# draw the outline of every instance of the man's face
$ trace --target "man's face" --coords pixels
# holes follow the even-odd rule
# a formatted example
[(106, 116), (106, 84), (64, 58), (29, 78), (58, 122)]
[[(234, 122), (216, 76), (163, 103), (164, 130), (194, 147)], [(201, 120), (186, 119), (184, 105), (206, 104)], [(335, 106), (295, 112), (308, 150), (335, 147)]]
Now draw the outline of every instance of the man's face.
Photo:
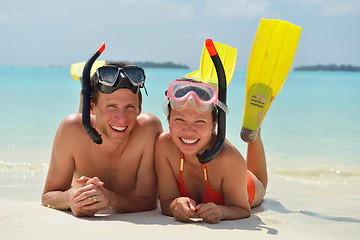
[(134, 93), (127, 89), (119, 89), (111, 94), (104, 94), (99, 91), (99, 97), (97, 103), (93, 108), (93, 112), (96, 116), (96, 127), (100, 130), (101, 134), (108, 138), (112, 141), (122, 141), (129, 136), (136, 123), (137, 116), (141, 113), (141, 108), (140, 104), (138, 100), (138, 95)]

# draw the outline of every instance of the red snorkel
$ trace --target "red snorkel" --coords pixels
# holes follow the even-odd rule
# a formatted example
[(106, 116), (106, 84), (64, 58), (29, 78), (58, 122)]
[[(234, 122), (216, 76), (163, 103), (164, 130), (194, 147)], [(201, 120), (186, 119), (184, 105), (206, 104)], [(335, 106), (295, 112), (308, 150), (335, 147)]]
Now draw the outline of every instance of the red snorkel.
[(82, 123), (85, 130), (88, 135), (95, 143), (100, 144), (102, 143), (102, 139), (100, 134), (92, 127), (90, 119), (90, 114), (91, 92), (90, 81), (91, 75), (90, 77), (91, 68), (96, 59), (101, 55), (105, 48), (105, 43), (102, 43), (98, 49), (96, 51), (86, 63), (82, 74), (82, 90), (81, 90), (83, 98), (82, 115)]
[[(206, 149), (203, 154), (197, 154), (198, 159), (200, 163), (204, 164), (209, 162), (216, 157), (222, 148), (225, 140), (226, 126), (226, 113), (220, 108), (218, 108), (218, 120), (217, 139), (216, 143), (212, 146), (210, 150)], [(218, 99), (226, 105), (226, 94), (227, 90), (226, 77), (223, 65), (212, 40), (208, 38), (205, 43), (208, 51), (213, 62), (217, 73), (218, 79)]]

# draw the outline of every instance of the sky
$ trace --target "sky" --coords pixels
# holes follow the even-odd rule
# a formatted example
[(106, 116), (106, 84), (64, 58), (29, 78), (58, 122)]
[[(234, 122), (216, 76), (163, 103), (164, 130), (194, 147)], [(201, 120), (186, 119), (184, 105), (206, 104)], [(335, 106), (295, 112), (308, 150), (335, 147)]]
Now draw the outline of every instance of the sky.
[(192, 69), (198, 68), (204, 43), (207, 38), (229, 45), (238, 49), (236, 70), (246, 70), (252, 44), (261, 18), (281, 19), (302, 27), (302, 33), (292, 67), (322, 64), (340, 64), (360, 66), (360, 0), (354, 0), (78, 0), (31, 0), (10, 1), (0, 0), (0, 65), (13, 66), (69, 66), (73, 63), (86, 61), (103, 41), (107, 46), (100, 59), (115, 61), (140, 61), (171, 62), (188, 65)]

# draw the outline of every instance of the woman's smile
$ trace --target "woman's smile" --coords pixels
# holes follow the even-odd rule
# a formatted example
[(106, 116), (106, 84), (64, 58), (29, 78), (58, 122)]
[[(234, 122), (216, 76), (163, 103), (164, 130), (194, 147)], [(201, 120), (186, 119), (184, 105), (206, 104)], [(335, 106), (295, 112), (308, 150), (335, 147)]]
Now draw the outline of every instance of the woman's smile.
[(181, 141), (186, 144), (194, 144), (199, 141), (199, 138), (193, 139), (195, 138), (186, 138), (180, 137)]

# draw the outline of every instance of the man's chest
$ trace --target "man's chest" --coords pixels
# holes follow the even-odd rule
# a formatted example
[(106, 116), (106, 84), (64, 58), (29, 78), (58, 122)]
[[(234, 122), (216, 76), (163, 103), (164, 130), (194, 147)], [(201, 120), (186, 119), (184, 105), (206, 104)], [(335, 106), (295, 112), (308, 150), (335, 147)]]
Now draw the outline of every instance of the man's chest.
[(92, 178), (93, 177), (97, 177), (104, 183), (104, 187), (109, 190), (119, 193), (126, 193), (135, 189), (136, 185), (137, 174), (139, 166), (139, 160), (129, 158), (109, 159), (104, 156), (100, 156), (95, 154), (81, 159), (76, 159), (79, 161), (75, 161), (75, 169), (74, 178), (84, 176)]

